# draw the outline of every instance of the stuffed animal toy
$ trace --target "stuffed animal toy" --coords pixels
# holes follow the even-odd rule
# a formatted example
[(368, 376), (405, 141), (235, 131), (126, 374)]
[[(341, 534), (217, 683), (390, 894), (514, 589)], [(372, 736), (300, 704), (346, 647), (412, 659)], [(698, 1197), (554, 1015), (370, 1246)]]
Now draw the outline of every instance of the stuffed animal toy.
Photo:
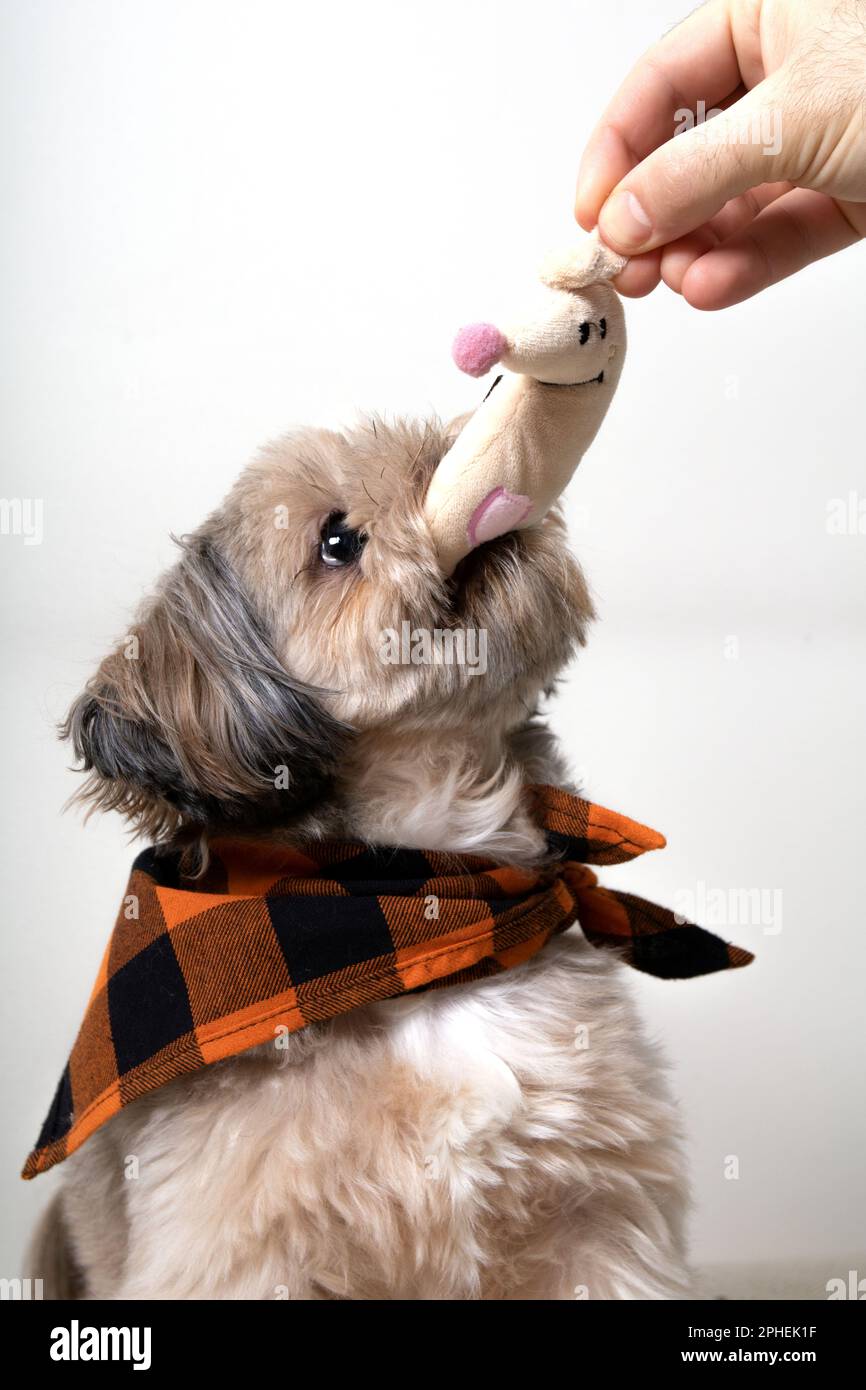
[(450, 576), (459, 562), (477, 546), (507, 532), (533, 524), (543, 517), (565, 488), (600, 427), (617, 386), (626, 352), (626, 330), (621, 302), (609, 282), (627, 263), (592, 235), (574, 249), (547, 257), (539, 280), (520, 314), (502, 324), (472, 323), (459, 331), (452, 352), (461, 371), (481, 378), (497, 364), (506, 369), (440, 463), (426, 496), (425, 511), (443, 571)]

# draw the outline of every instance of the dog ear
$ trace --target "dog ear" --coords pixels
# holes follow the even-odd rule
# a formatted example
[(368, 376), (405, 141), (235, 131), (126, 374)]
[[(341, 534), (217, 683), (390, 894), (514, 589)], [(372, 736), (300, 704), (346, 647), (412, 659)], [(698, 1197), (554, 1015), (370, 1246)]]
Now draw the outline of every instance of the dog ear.
[(207, 537), (197, 536), (183, 543), (184, 555), (166, 577), (125, 642), (104, 661), (68, 714), (60, 734), (70, 739), (89, 779), (75, 799), (88, 800), (98, 809), (120, 809), (145, 832), (157, 836), (192, 827), (226, 827), (287, 820), (323, 797), (350, 732), (322, 708), (315, 689), (293, 679), (279, 663), (260, 620), (231, 565)]

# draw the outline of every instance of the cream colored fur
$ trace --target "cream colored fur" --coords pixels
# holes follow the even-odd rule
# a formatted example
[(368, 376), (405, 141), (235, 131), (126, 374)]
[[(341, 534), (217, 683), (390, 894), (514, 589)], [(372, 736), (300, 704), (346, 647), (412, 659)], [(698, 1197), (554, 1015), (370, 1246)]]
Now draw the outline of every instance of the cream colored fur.
[[(373, 1006), (291, 1040), (287, 1053), (264, 1047), (169, 1086), (124, 1111), (69, 1160), (65, 1207), (91, 1297), (193, 1299), (669, 1299), (690, 1294), (682, 1247), (683, 1182), (674, 1115), (662, 1085), (657, 1057), (642, 1036), (621, 966), (591, 948), (574, 929), (535, 960), (495, 980)], [(133, 1159), (139, 1176), (124, 1179)]]
[[(74, 1256), (91, 1298), (353, 1299), (665, 1299), (691, 1296), (683, 1239), (686, 1190), (676, 1114), (667, 1094), (658, 1055), (645, 1038), (629, 993), (629, 970), (587, 944), (576, 927), (527, 964), (493, 980), (378, 1004), (171, 1084), (122, 1112), (66, 1162), (63, 1208)], [(533, 831), (519, 820), (512, 780), (473, 794), (454, 782), (414, 786), (402, 814), (398, 786), (391, 812), (406, 828), (404, 842), (486, 849), (509, 835), (514, 858), (532, 859)], [(410, 807), (428, 808), (423, 830), (414, 831)]]

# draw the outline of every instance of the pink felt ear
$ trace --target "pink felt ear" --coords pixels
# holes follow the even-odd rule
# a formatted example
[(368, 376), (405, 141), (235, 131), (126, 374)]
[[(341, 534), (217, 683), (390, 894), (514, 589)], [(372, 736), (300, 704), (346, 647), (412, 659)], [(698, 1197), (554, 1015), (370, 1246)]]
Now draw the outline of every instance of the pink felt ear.
[(480, 377), (486, 374), (501, 358), (508, 348), (507, 338), (494, 325), (482, 322), (465, 326), (458, 332), (452, 347), (452, 356), (460, 370), (474, 377)]
[(504, 486), (498, 486), (491, 491), (474, 510), (467, 529), (467, 536), (473, 548), (517, 528), (526, 520), (533, 508), (533, 502), (529, 497), (509, 492)]

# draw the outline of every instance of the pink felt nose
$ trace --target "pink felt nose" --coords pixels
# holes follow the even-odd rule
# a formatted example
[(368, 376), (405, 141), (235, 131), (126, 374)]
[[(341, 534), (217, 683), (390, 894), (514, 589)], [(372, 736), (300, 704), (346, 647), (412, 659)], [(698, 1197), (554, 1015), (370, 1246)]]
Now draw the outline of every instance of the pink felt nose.
[(453, 343), (452, 352), (453, 359), (460, 370), (474, 377), (480, 377), (486, 374), (500, 359), (507, 349), (507, 339), (494, 325), (486, 323), (475, 323), (463, 327), (458, 333)]

